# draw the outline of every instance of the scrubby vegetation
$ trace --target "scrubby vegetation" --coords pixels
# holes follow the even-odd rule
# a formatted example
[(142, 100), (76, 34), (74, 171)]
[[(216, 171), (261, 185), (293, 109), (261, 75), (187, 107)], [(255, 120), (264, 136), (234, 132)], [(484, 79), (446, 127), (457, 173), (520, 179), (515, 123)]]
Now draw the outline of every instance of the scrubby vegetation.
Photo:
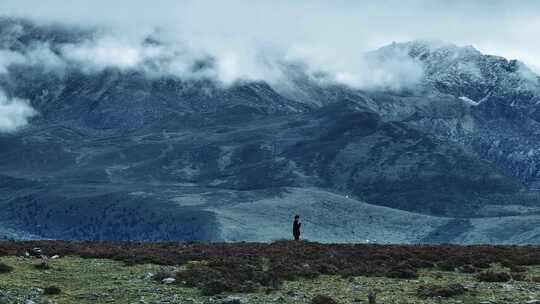
[[(227, 291), (236, 292), (249, 292), (261, 287), (276, 288), (285, 280), (289, 281), (305, 278), (315, 278), (321, 275), (339, 275), (343, 277), (366, 276), (370, 277), (377, 276), (400, 279), (414, 279), (418, 277), (417, 269), (434, 267), (443, 271), (460, 271), (464, 273), (475, 273), (482, 269), (488, 268), (494, 263), (500, 263), (510, 268), (511, 273), (523, 272), (523, 265), (540, 265), (540, 251), (539, 247), (485, 246), (450, 246), (362, 245), (338, 244), (329, 245), (316, 243), (280, 241), (269, 244), (251, 243), (219, 244), (189, 243), (101, 243), (49, 241), (51, 242), (0, 242), (0, 255), (22, 255), (27, 248), (41, 247), (44, 254), (75, 255), (85, 258), (106, 258), (121, 261), (127, 265), (132, 265), (149, 263), (161, 265), (187, 265), (186, 269), (175, 274), (176, 282), (185, 286), (196, 287), (211, 295)], [(511, 275), (505, 272), (501, 273), (483, 272), (477, 276), (479, 281), (496, 282), (503, 282), (511, 279)], [(172, 274), (159, 274), (154, 277), (160, 281)], [(41, 268), (49, 267), (36, 264)]]
[[(135, 273), (135, 269), (146, 269), (151, 264), (152, 269), (136, 274), (141, 283), (168, 290), (193, 290), (202, 297), (211, 297), (229, 293), (252, 294), (256, 297), (295, 297), (299, 294), (309, 294), (304, 303), (313, 303), (327, 297), (337, 303), (348, 303), (340, 300), (339, 290), (316, 293), (301, 289), (309, 282), (324, 282), (324, 287), (334, 284), (350, 289), (350, 285), (364, 291), (359, 300), (366, 301), (368, 292), (375, 291), (383, 297), (388, 293), (388, 286), (399, 289), (408, 297), (427, 299), (439, 297), (476, 297), (483, 294), (477, 290), (486, 284), (518, 284), (534, 284), (540, 277), (540, 260), (536, 258), (540, 253), (539, 247), (495, 246), (429, 246), (320, 244), (316, 243), (280, 241), (268, 244), (246, 243), (227, 244), (179, 243), (98, 243), (49, 241), (51, 242), (0, 242), (0, 255), (7, 264), (2, 264), (16, 270), (3, 275), (14, 279), (22, 270), (32, 274), (23, 276), (48, 277), (55, 274), (54, 280), (44, 279), (43, 294), (60, 297), (73, 294), (69, 286), (72, 280), (78, 280), (78, 273), (69, 280), (63, 278), (71, 271), (77, 271), (67, 261), (75, 260), (81, 266), (85, 260), (98, 266), (103, 261), (116, 260), (114, 268), (106, 268), (100, 271), (116, 285), (118, 272), (126, 272), (125, 277)], [(40, 247), (44, 256), (60, 255), (55, 259), (38, 258), (25, 255), (26, 249)], [(48, 260), (46, 271), (35, 267)], [(96, 270), (81, 271), (81, 276), (90, 274)], [(498, 285), (485, 285), (492, 289)], [(381, 286), (376, 282), (385, 282)]]

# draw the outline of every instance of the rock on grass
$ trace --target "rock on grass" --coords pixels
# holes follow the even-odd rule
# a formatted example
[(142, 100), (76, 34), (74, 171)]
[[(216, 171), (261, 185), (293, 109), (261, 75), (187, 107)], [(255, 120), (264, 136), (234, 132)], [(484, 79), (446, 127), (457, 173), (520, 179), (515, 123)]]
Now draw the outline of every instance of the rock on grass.
[(175, 276), (175, 274), (173, 272), (161, 271), (151, 276), (152, 279), (158, 282), (162, 282), (165, 279), (170, 278), (174, 278)]

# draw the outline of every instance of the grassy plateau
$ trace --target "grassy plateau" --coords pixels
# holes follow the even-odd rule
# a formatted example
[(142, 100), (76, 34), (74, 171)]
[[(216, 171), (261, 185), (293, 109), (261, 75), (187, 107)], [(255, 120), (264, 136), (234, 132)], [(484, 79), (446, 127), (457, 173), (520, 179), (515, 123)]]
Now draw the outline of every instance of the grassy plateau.
[[(320, 243), (281, 241), (267, 244), (255, 243), (208, 244), (204, 243), (183, 244), (179, 243), (103, 243), (50, 241), (36, 242), (9, 242), (0, 242), (0, 303), (230, 303), (387, 303), (540, 303), (540, 246), (454, 246), (318, 244)], [(37, 247), (41, 249), (42, 258), (32, 250)]]

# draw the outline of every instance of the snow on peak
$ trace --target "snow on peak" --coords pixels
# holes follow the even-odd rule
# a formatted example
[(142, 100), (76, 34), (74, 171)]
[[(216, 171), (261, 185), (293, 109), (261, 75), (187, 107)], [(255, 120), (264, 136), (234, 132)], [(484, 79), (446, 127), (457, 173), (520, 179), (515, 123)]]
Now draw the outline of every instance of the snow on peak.
[(530, 100), (535, 96), (540, 96), (540, 77), (523, 63), (517, 60), (508, 60), (504, 57), (483, 54), (472, 46), (461, 46), (437, 40), (418, 40), (408, 42), (392, 43), (373, 52), (384, 58), (406, 54), (421, 64), (424, 72), (424, 84), (438, 91), (456, 96), (457, 98), (466, 97), (468, 101), (480, 100), (486, 96), (500, 96), (514, 100), (518, 100), (517, 104), (530, 104)]

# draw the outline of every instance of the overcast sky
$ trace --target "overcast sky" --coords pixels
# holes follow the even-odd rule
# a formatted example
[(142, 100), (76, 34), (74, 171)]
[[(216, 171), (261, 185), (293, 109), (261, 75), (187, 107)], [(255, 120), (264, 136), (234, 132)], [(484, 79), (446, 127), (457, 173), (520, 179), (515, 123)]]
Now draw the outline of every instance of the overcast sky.
[(267, 1), (245, 0), (211, 1), (203, 0), (185, 1), (163, 0), (144, 1), (140, 0), (72, 0), (1, 0), (0, 12), (5, 15), (12, 15), (60, 22), (88, 24), (108, 24), (123, 29), (125, 34), (136, 35), (159, 27), (173, 31), (183, 39), (204, 39), (198, 43), (214, 44), (218, 43), (245, 44), (245, 42), (272, 45), (278, 49), (283, 47), (308, 49), (328, 57), (352, 56), (358, 52), (375, 48), (393, 41), (403, 41), (415, 39), (438, 39), (462, 45), (473, 45), (484, 52), (522, 60), (531, 65), (540, 66), (540, 1), (532, 0), (506, 1), (499, 0), (465, 1), (456, 0), (360, 1), (345, 1), (341, 0), (327, 1), (277, 0)]

